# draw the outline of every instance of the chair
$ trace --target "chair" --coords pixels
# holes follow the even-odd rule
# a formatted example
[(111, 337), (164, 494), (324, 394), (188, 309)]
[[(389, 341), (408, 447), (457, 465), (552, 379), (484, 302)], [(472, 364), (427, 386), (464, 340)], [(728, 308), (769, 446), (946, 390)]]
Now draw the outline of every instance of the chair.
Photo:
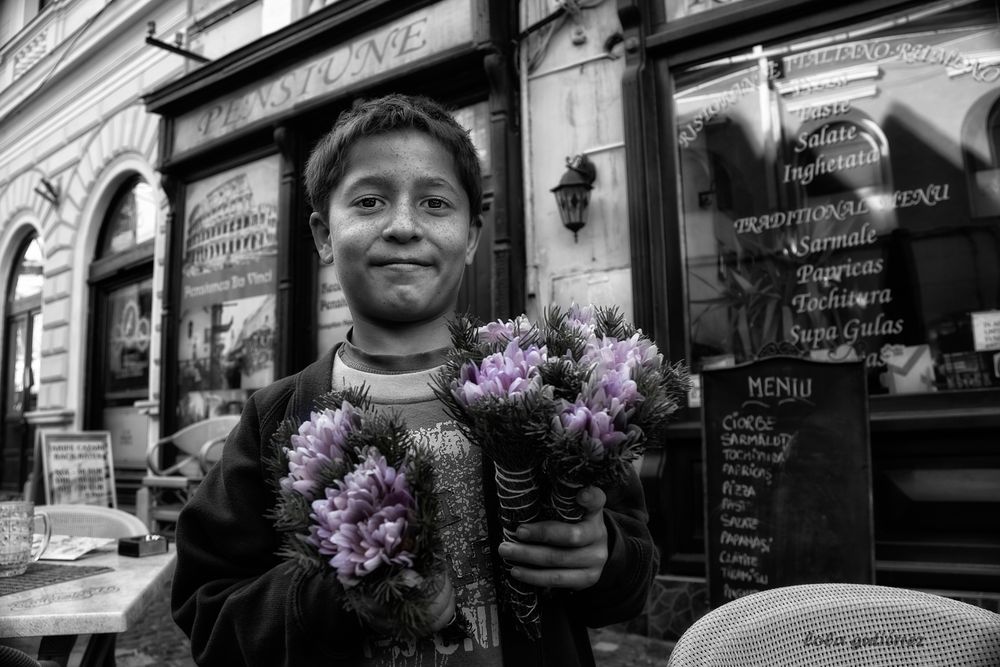
[(38, 506), (38, 511), (48, 514), (52, 534), (108, 538), (116, 538), (147, 534), (147, 525), (138, 517), (122, 510), (106, 507), (88, 505), (55, 504)]
[(872, 585), (825, 583), (780, 587), (735, 599), (707, 613), (684, 632), (672, 652), (667, 667), (816, 667), (911, 667), (923, 665), (961, 665), (965, 667), (1000, 666), (1000, 615), (982, 608), (930, 593)]
[[(145, 520), (151, 531), (173, 537), (173, 528), (181, 509), (190, 497), (208, 470), (218, 459), (225, 439), (240, 419), (239, 415), (222, 415), (194, 423), (158, 440), (147, 453), (147, 466), (150, 472), (142, 481), (142, 487), (137, 496), (137, 514)], [(176, 461), (167, 465), (161, 464), (161, 458), (165, 453), (176, 456)]]
[(19, 649), (14, 647), (4, 645), (0, 645), (0, 665), (7, 667), (59, 667), (59, 663), (55, 661), (45, 660), (39, 660)]

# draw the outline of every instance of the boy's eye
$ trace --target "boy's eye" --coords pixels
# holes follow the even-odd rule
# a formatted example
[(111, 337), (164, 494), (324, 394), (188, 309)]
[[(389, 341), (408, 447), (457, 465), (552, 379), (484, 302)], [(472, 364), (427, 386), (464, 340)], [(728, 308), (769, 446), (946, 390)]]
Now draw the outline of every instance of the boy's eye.
[(363, 208), (373, 208), (379, 205), (378, 199), (374, 197), (363, 197), (357, 201), (358, 205)]
[(445, 200), (438, 198), (430, 198), (426, 200), (426, 204), (428, 208), (435, 209), (440, 209), (444, 208), (448, 204)]

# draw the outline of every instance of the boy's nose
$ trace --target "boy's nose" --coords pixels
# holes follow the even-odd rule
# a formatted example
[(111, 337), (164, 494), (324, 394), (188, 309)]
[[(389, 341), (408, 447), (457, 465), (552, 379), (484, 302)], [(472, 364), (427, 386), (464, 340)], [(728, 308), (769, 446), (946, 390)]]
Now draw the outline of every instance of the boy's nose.
[(382, 234), (383, 238), (387, 240), (394, 240), (398, 242), (411, 240), (419, 234), (419, 226), (416, 218), (417, 214), (410, 205), (400, 205), (393, 208), (391, 215), (384, 228)]

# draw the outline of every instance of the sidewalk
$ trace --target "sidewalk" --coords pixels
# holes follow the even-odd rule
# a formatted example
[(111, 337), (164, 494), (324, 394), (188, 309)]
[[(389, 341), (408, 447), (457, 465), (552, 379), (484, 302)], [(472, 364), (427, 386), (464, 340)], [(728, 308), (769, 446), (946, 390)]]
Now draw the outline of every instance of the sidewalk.
[[(195, 663), (191, 658), (189, 641), (171, 620), (169, 613), (169, 587), (164, 587), (147, 611), (145, 617), (131, 630), (119, 636), (116, 651), (117, 667), (194, 667)], [(671, 643), (632, 634), (625, 634), (609, 628), (590, 631), (597, 667), (642, 667), (665, 664), (671, 647)], [(78, 662), (87, 638), (81, 637), (78, 641), (76, 657), (70, 661), (70, 666)]]

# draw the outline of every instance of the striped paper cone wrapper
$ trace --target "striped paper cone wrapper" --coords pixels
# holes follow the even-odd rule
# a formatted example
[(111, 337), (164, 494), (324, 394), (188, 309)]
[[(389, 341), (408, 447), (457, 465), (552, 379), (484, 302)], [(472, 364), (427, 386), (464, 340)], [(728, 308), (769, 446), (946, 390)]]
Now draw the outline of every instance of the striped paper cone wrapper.
[(550, 496), (550, 502), (553, 510), (559, 520), (569, 523), (576, 523), (582, 521), (584, 514), (584, 509), (576, 501), (577, 494), (583, 487), (582, 483), (557, 480), (554, 484)]
[[(522, 470), (512, 471), (496, 465), (495, 474), (504, 538), (508, 541), (516, 541), (515, 535), (518, 525), (536, 520), (539, 516), (539, 489), (534, 478), (534, 470), (530, 467)], [(511, 578), (507, 567), (508, 575), (504, 577), (511, 609), (523, 630), (531, 637), (538, 638), (540, 631), (540, 610), (538, 592), (535, 587)]]
[(540, 637), (540, 626), (541, 614), (538, 590), (529, 584), (506, 577), (505, 579), (508, 591), (510, 606), (515, 618), (522, 629), (529, 637), (536, 639)]
[(535, 521), (539, 516), (539, 489), (535, 481), (533, 468), (529, 467), (522, 470), (513, 471), (506, 469), (500, 465), (495, 466), (495, 477), (505, 540), (514, 541), (517, 528), (520, 524)]

